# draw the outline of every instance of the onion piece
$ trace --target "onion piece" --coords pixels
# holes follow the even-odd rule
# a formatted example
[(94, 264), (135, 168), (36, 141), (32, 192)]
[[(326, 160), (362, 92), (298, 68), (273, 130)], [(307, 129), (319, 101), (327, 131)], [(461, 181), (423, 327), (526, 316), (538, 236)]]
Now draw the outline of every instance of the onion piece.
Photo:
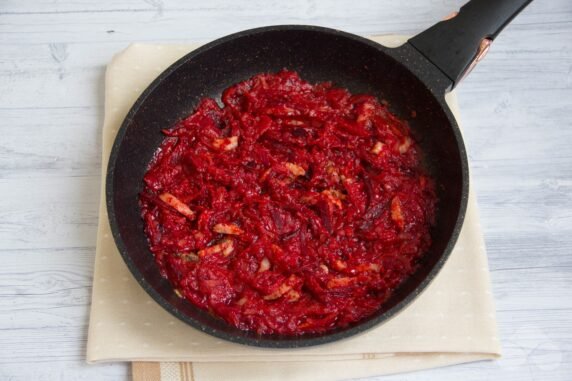
[(219, 243), (210, 247), (198, 251), (199, 257), (203, 257), (207, 255), (222, 253), (225, 257), (229, 255), (233, 252), (234, 248), (233, 241), (229, 239), (225, 239)]
[(267, 271), (270, 267), (270, 261), (268, 260), (269, 259), (265, 257), (261, 260), (258, 270), (259, 274), (261, 272)]
[(403, 229), (404, 225), (404, 219), (401, 206), (401, 202), (399, 198), (397, 196), (392, 199), (391, 204), (391, 217), (392, 219), (400, 229)]
[(306, 172), (303, 167), (293, 163), (287, 162), (285, 165), (294, 177), (303, 176), (307, 173)]
[(158, 196), (160, 199), (168, 205), (177, 211), (181, 214), (190, 219), (193, 219), (195, 214), (187, 205), (177, 198), (171, 194), (166, 192)]
[(233, 224), (230, 224), (220, 223), (215, 225), (214, 225), (212, 230), (217, 233), (233, 235), (240, 235), (244, 233), (244, 231), (237, 226)]
[(238, 145), (238, 136), (231, 136), (233, 137), (224, 138), (220, 138), (214, 139), (212, 144), (214, 148), (221, 149), (228, 151), (236, 149)]
[(370, 151), (371, 153), (375, 154), (379, 154), (382, 150), (384, 146), (384, 144), (378, 141), (379, 142), (376, 142)]

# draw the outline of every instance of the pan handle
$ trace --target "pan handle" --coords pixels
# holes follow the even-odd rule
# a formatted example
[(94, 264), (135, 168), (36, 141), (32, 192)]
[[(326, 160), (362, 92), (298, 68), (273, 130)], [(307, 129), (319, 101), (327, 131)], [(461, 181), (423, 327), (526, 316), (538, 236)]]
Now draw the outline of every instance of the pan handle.
[(452, 82), (452, 89), (458, 84), (486, 54), (490, 45), (495, 38), (510, 21), (533, 0), (471, 0), (449, 18), (436, 24), (410, 39), (409, 43), (447, 76)]

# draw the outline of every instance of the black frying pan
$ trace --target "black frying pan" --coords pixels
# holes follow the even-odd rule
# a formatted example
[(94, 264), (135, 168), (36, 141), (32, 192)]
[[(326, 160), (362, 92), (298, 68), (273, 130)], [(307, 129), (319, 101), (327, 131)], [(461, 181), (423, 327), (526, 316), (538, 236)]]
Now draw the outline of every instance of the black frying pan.
[[(387, 48), (364, 38), (336, 30), (309, 26), (275, 26), (245, 31), (219, 39), (188, 54), (167, 69), (145, 90), (127, 115), (116, 138), (109, 161), (106, 183), (107, 208), (111, 227), (118, 249), (132, 273), (149, 295), (168, 311), (190, 325), (214, 336), (244, 344), (268, 347), (300, 347), (330, 342), (356, 334), (387, 320), (401, 310), (423, 291), (442, 267), (454, 247), (463, 222), (467, 204), (469, 179), (467, 157), (460, 131), (444, 97), (485, 53), (490, 43), (509, 21), (532, 0), (474, 0), (463, 6), (455, 17), (437, 24), (397, 48)], [(261, 72), (276, 72), (284, 68), (296, 71), (309, 82), (330, 81), (355, 93), (368, 93), (388, 101), (392, 111), (409, 122), (414, 136), (424, 150), (426, 165), (438, 185), (438, 214), (432, 234), (433, 244), (416, 273), (397, 290), (375, 315), (352, 326), (321, 335), (294, 337), (263, 335), (241, 331), (178, 297), (168, 281), (161, 277), (148, 246), (137, 198), (143, 186), (142, 179), (148, 164), (164, 137), (161, 132), (192, 112), (203, 97), (219, 98), (223, 89)], [(410, 117), (412, 110), (416, 115), (415, 119)]]

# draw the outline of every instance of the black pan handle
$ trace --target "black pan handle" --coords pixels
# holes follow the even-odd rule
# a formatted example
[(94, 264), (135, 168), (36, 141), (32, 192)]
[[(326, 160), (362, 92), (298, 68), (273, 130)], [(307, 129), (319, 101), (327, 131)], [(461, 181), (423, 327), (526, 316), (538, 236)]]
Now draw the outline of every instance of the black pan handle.
[(471, 0), (460, 9), (458, 13), (451, 18), (438, 23), (410, 39), (408, 42), (446, 75), (452, 82), (452, 88), (456, 86), (460, 81), (485, 55), (492, 41), (512, 19), (528, 5), (533, 0)]

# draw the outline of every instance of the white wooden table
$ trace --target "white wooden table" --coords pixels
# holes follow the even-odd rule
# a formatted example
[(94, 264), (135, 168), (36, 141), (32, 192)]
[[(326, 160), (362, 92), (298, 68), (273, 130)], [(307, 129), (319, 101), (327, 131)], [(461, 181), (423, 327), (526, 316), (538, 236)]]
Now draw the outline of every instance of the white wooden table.
[[(128, 364), (86, 366), (84, 360), (100, 187), (100, 137), (103, 114), (104, 70), (112, 55), (132, 42), (203, 42), (240, 30), (263, 25), (293, 23), (329, 26), (364, 35), (391, 33), (416, 34), (461, 5), (459, 0), (380, 1), (319, 0), (255, 1), (212, 0), (174, 2), (158, 0), (38, 0), (32, 1), (0, 0), (0, 380), (128, 380)], [(572, 380), (572, 2), (568, 0), (535, 1), (499, 36), (487, 58), (458, 89), (464, 128), (489, 256), (504, 355), (501, 361), (477, 363), (389, 377), (388, 380)]]

